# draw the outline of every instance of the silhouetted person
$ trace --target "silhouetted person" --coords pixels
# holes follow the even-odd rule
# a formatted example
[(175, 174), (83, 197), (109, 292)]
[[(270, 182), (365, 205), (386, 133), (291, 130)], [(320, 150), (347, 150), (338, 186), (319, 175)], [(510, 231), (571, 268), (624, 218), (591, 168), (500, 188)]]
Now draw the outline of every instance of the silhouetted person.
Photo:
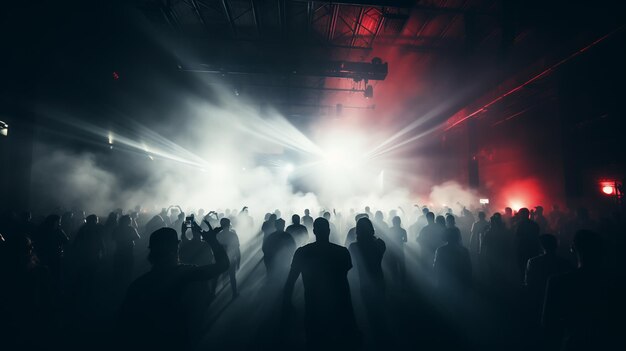
[(489, 227), (480, 243), (481, 245), (480, 250), (481, 258), (485, 261), (486, 273), (487, 278), (494, 288), (500, 288), (507, 278), (512, 270), (511, 267), (515, 259), (510, 256), (513, 254), (512, 245), (511, 234), (503, 221), (500, 213), (495, 213), (491, 218)]
[(60, 283), (62, 263), (65, 251), (65, 247), (68, 243), (69, 239), (65, 233), (61, 228), (60, 217), (57, 215), (49, 215), (44, 221), (38, 229), (35, 241), (35, 247), (37, 255), (41, 263), (49, 268), (51, 275), (56, 283)]
[(113, 233), (113, 240), (115, 241), (116, 247), (114, 261), (114, 275), (119, 286), (126, 287), (132, 279), (134, 266), (134, 248), (136, 243), (140, 238), (140, 237), (137, 231), (131, 224), (131, 217), (128, 215), (124, 215), (119, 219), (119, 224)]
[[(219, 243), (215, 235), (222, 229), (218, 227), (201, 233), (203, 239), (207, 241), (215, 256), (215, 264), (200, 266), (179, 264), (179, 242), (177, 232), (171, 228), (162, 228), (151, 234), (149, 242), (150, 253), (148, 259), (152, 265), (152, 270), (139, 278), (130, 286), (121, 310), (119, 329), (122, 345), (126, 350), (191, 350), (189, 330), (189, 316), (201, 303), (195, 304), (187, 299), (185, 293), (189, 284), (198, 281), (207, 281), (216, 277), (228, 270), (229, 260), (225, 250)], [(192, 221), (192, 230), (197, 231), (202, 229)]]
[(552, 207), (552, 211), (550, 212), (548, 216), (550, 228), (556, 233), (560, 232), (562, 226), (564, 225), (565, 215), (560, 209), (559, 205), (555, 204)]
[(446, 227), (446, 220), (444, 216), (440, 215), (438, 215), (437, 217), (436, 215), (435, 222), (436, 224), (440, 225), (441, 228), (445, 229)]
[(557, 250), (558, 242), (555, 236), (548, 234), (543, 234), (538, 238), (543, 249), (543, 254), (535, 257), (528, 260), (525, 277), (525, 284), (531, 305), (539, 316), (543, 303), (543, 299), (548, 279), (552, 276), (559, 275), (568, 272), (571, 268), (567, 260), (557, 256)]
[(449, 227), (444, 234), (444, 241), (447, 243), (436, 250), (433, 268), (437, 279), (438, 288), (445, 294), (457, 294), (461, 295), (466, 290), (471, 287), (472, 271), (472, 266), (468, 250), (461, 244), (461, 235), (459, 229), (455, 227)]
[(354, 260), (360, 283), (360, 291), (365, 309), (367, 313), (368, 319), (373, 328), (376, 329), (384, 322), (384, 309), (383, 304), (385, 300), (385, 284), (382, 266), (383, 256), (386, 250), (386, 246), (384, 241), (376, 237), (374, 227), (371, 221), (367, 218), (361, 218), (357, 223), (356, 230), (357, 240), (349, 246), (349, 252)]
[(269, 236), (270, 235), (276, 231), (276, 224), (277, 218), (276, 214), (271, 214), (268, 218), (262, 225), (263, 241), (265, 241)]
[(617, 336), (623, 334), (623, 315), (618, 316), (623, 298), (615, 288), (605, 271), (603, 260), (603, 243), (600, 235), (591, 231), (584, 230), (576, 232), (572, 249), (576, 255), (578, 263), (578, 268), (572, 272), (551, 277), (548, 281), (545, 298), (542, 321), (550, 336), (561, 343), (561, 350), (596, 350), (623, 349), (624, 345), (616, 345)]
[(368, 218), (368, 215), (365, 213), (360, 213), (355, 216), (355, 227), (351, 228), (348, 232), (344, 245), (346, 248), (350, 246), (353, 242), (356, 242), (356, 223), (358, 223), (359, 219), (364, 218)]
[(550, 227), (548, 221), (548, 220), (544, 215), (544, 208), (541, 206), (536, 206), (534, 215), (533, 219), (538, 225), (540, 229), (540, 234), (546, 233), (549, 231)]
[(432, 267), (435, 255), (436, 249), (444, 244), (443, 237), (445, 229), (441, 224), (434, 223), (435, 217), (433, 212), (428, 212), (426, 215), (427, 224), (422, 228), (417, 237), (417, 241), (420, 246), (420, 257), (424, 267), (429, 271)]
[(399, 216), (396, 216), (392, 218), (392, 226), (389, 230), (388, 240), (390, 251), (389, 249), (390, 257), (390, 263), (392, 279), (397, 285), (403, 285), (405, 277), (405, 260), (404, 247), (407, 240), (407, 231), (401, 227), (401, 220)]
[(313, 229), (313, 219), (311, 215), (310, 217), (310, 211), (309, 209), (305, 209), (304, 211), (304, 215), (302, 218), (302, 224), (306, 227), (308, 231), (312, 231)]
[(249, 214), (249, 210), (247, 206), (244, 206), (238, 214), (237, 217), (237, 226), (236, 228), (244, 230), (244, 233), (250, 231), (254, 226), (254, 222), (253, 218)]
[(57, 297), (49, 271), (46, 267), (39, 264), (30, 239), (26, 235), (17, 234), (6, 237), (5, 241), (0, 241), (0, 279), (1, 283), (0, 296), (0, 346), (4, 350), (30, 350), (59, 349), (60, 347), (55, 341), (60, 332), (57, 327), (57, 319), (55, 315), (55, 305), (57, 301)]
[(97, 216), (92, 214), (86, 218), (86, 223), (78, 230), (73, 243), (73, 257), (77, 266), (76, 279), (76, 289), (81, 290), (76, 292), (83, 295), (82, 298), (90, 294), (93, 287), (95, 277), (104, 254), (103, 228), (98, 222), (99, 220)]
[(387, 238), (389, 233), (389, 228), (388, 224), (384, 221), (384, 217), (382, 211), (376, 211), (374, 219), (372, 222), (374, 226), (376, 232), (379, 236)]
[(161, 213), (160, 211), (159, 215), (164, 222), (166, 224), (163, 226), (167, 227), (170, 227), (171, 225), (171, 221), (169, 216), (168, 213), (172, 207), (171, 205), (169, 208), (162, 208)]
[(513, 230), (515, 228), (513, 228), (515, 223), (514, 222), (513, 211), (511, 207), (507, 207), (506, 206), (504, 216), (503, 214), (502, 219), (505, 224), (509, 230)]
[(354, 315), (347, 273), (352, 267), (351, 257), (347, 249), (329, 242), (330, 228), (328, 221), (322, 218), (315, 219), (313, 231), (317, 241), (297, 249), (293, 257), (290, 270), (284, 291), (284, 307), (286, 314), (292, 309), (291, 300), (295, 282), (301, 273), (304, 287), (306, 341), (308, 350), (360, 350), (360, 339)]
[(263, 244), (262, 249), (264, 255), (263, 259), (267, 270), (269, 280), (278, 280), (278, 282), (282, 284), (282, 280), (287, 274), (291, 260), (296, 249), (296, 245), (291, 235), (284, 231), (284, 220), (278, 219), (275, 223), (276, 231), (268, 236)]
[[(65, 211), (61, 216), (61, 228), (68, 237), (69, 239), (73, 239), (75, 233), (77, 228), (76, 227), (77, 222), (76, 224), (74, 213), (70, 211)], [(79, 223), (78, 226), (82, 226), (82, 223)]]
[(228, 255), (230, 263), (228, 274), (233, 298), (235, 298), (239, 295), (237, 286), (236, 273), (239, 270), (241, 261), (240, 242), (237, 233), (231, 229), (231, 221), (227, 218), (222, 218), (220, 221), (220, 225), (222, 229), (217, 235), (217, 239), (225, 249)]
[[(191, 230), (191, 240), (187, 236), (187, 232), (192, 223), (181, 223), (181, 241), (179, 247), (180, 263), (193, 265), (202, 266), (214, 263), (214, 259), (210, 244), (206, 241), (202, 239), (202, 230)], [(216, 291), (218, 278), (207, 281), (199, 282), (194, 283), (192, 288), (196, 294), (204, 296), (208, 303), (212, 302)], [(208, 228), (208, 217), (199, 220)]]
[(300, 224), (300, 219), (299, 215), (295, 214), (292, 217), (292, 224), (286, 228), (286, 232), (290, 234), (293, 238), (296, 243), (296, 246), (299, 247), (303, 246), (307, 244), (309, 240), (309, 235), (306, 226)]
[(330, 237), (330, 241), (334, 243), (340, 243), (339, 235), (336, 228), (335, 224), (331, 222), (331, 213), (327, 211), (326, 210), (323, 214), (323, 218), (327, 220), (329, 222), (329, 226), (331, 231)]
[(486, 216), (485, 212), (481, 211), (478, 214), (478, 220), (472, 225), (470, 238), (468, 250), (469, 248), (471, 255), (478, 255), (480, 252), (480, 243), (486, 232), (489, 227), (489, 222), (486, 221)]
[(103, 239), (105, 247), (105, 255), (111, 257), (115, 251), (115, 242), (113, 236), (113, 234), (118, 225), (120, 216), (117, 212), (110, 212), (103, 226)]
[(525, 208), (521, 208), (518, 212), (518, 219), (515, 239), (516, 245), (516, 254), (518, 266), (520, 272), (521, 280), (523, 283), (527, 260), (540, 254), (541, 250), (539, 242), (540, 229), (536, 222), (530, 220), (530, 214), (529, 210)]

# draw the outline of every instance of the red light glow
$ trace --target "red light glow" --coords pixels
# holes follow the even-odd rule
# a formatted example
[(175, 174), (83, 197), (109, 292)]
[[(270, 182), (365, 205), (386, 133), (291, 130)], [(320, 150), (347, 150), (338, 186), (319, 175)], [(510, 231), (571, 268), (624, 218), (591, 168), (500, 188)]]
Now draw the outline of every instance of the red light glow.
[(602, 188), (602, 192), (607, 195), (613, 195), (615, 191), (614, 186), (610, 185), (604, 185)]

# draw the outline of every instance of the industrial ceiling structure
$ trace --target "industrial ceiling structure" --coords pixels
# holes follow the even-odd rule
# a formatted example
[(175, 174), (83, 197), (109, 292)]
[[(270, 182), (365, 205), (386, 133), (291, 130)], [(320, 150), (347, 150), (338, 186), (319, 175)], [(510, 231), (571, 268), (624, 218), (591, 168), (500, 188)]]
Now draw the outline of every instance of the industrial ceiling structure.
[[(371, 97), (377, 90), (370, 84), (387, 78), (388, 69), (393, 71), (394, 59), (401, 54), (422, 58), (415, 64), (430, 65), (434, 60), (440, 66), (469, 57), (471, 53), (480, 48), (498, 52), (509, 36), (502, 17), (502, 3), (498, 1), (350, 1), (330, 2), (326, 1), (194, 0), (140, 0), (137, 5), (156, 31), (167, 36), (182, 58), (179, 67), (181, 71), (204, 73), (206, 80), (218, 84), (228, 82), (236, 93), (254, 91), (256, 96), (277, 106), (285, 106), (282, 112), (288, 115), (315, 115), (329, 108), (335, 109), (335, 103), (328, 93), (358, 93), (358, 97)], [(362, 108), (373, 107), (368, 102), (355, 99), (351, 107)]]

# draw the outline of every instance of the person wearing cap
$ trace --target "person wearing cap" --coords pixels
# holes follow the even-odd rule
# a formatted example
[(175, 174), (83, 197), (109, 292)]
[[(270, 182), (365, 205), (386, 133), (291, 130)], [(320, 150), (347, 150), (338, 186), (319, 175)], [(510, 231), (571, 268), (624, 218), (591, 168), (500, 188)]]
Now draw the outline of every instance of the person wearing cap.
[[(120, 348), (130, 350), (152, 350), (169, 349), (184, 350), (192, 348), (190, 329), (190, 316), (201, 306), (201, 302), (189, 301), (189, 297), (186, 293), (189, 285), (194, 282), (212, 280), (229, 269), (229, 259), (225, 250), (215, 237), (222, 229), (209, 227), (209, 231), (202, 231), (198, 224), (192, 221), (191, 228), (194, 232), (199, 232), (213, 252), (215, 263), (201, 266), (188, 265), (179, 263), (179, 242), (176, 230), (171, 228), (160, 228), (152, 233), (149, 240), (149, 251), (148, 259), (152, 266), (151, 270), (133, 282), (127, 292), (126, 298), (122, 306), (119, 326)], [(182, 235), (184, 235), (187, 228), (183, 226)]]

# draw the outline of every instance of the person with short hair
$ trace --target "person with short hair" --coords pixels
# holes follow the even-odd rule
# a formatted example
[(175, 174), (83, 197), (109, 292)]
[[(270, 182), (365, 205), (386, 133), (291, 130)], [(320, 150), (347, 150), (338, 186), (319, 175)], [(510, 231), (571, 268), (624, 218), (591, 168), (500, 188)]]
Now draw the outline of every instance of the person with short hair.
[(186, 350), (191, 349), (189, 330), (190, 326), (189, 316), (198, 306), (185, 298), (185, 291), (189, 284), (198, 281), (207, 281), (215, 278), (228, 270), (230, 263), (226, 252), (215, 236), (222, 228), (212, 228), (204, 233), (196, 223), (192, 222), (192, 230), (201, 232), (202, 237), (210, 246), (215, 256), (215, 263), (202, 266), (187, 265), (179, 263), (179, 242), (176, 230), (169, 228), (161, 228), (150, 234), (148, 259), (152, 266), (151, 270), (134, 281), (129, 288), (121, 310), (119, 328), (121, 348), (129, 350), (175, 350)]
[(329, 242), (330, 230), (329, 222), (323, 218), (318, 218), (314, 221), (313, 228), (316, 241), (297, 249), (293, 257), (290, 270), (284, 290), (284, 313), (289, 314), (293, 309), (291, 301), (295, 282), (301, 274), (305, 292), (305, 323), (307, 350), (360, 350), (360, 336), (355, 319), (347, 275), (352, 266), (350, 254), (346, 248)]

